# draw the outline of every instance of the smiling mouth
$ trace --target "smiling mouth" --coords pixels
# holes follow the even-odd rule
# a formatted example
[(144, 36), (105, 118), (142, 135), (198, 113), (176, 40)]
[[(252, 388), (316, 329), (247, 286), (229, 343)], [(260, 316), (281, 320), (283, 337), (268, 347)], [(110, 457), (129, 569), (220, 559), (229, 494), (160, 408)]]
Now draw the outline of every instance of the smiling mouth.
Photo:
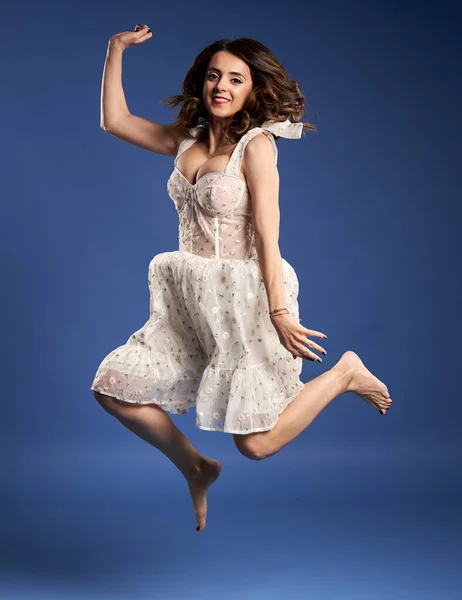
[(231, 101), (227, 99), (222, 97), (213, 97), (212, 100), (214, 103), (221, 104), (228, 103)]

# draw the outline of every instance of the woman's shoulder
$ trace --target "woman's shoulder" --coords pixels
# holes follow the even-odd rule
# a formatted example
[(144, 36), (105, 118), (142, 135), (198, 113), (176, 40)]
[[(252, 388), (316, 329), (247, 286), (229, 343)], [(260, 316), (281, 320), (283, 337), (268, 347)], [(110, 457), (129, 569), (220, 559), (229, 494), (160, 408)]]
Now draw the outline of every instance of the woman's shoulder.
[(245, 141), (241, 144), (241, 148), (239, 154), (241, 155), (243, 170), (245, 170), (245, 165), (249, 160), (252, 164), (255, 160), (269, 160), (270, 154), (273, 154), (275, 162), (277, 163), (278, 151), (276, 144), (275, 138), (273, 133), (261, 127), (255, 127), (247, 132)]

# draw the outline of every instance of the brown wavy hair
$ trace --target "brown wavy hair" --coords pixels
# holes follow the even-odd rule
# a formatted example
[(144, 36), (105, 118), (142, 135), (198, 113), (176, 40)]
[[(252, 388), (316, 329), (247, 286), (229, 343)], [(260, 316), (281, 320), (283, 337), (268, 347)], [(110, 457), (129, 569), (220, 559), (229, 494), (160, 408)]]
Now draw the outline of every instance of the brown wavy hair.
[[(242, 37), (234, 39), (220, 39), (205, 47), (194, 60), (186, 75), (182, 84), (182, 93), (165, 98), (159, 102), (173, 108), (182, 103), (180, 111), (174, 124), (184, 131), (186, 137), (191, 137), (187, 129), (203, 124), (208, 126), (208, 112), (204, 106), (202, 90), (209, 61), (216, 52), (228, 51), (246, 62), (250, 70), (253, 84), (252, 89), (243, 108), (227, 120), (224, 131), (225, 137), (230, 143), (236, 143), (241, 136), (251, 128), (261, 126), (265, 120), (300, 122), (305, 110), (305, 100), (296, 80), (290, 80), (287, 71), (266, 46), (257, 40)], [(202, 141), (206, 139), (208, 134), (207, 127), (202, 127), (197, 140)], [(303, 122), (303, 133), (306, 129), (318, 131), (312, 123)]]

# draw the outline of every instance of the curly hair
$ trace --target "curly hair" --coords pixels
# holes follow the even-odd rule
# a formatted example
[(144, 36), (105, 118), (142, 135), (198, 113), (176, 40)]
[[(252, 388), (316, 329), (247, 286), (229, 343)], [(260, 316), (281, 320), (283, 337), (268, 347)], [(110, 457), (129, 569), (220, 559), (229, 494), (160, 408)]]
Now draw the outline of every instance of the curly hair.
[[(266, 120), (300, 122), (305, 110), (305, 100), (296, 80), (290, 80), (286, 70), (267, 47), (259, 41), (249, 38), (242, 37), (234, 39), (220, 39), (205, 47), (196, 58), (186, 74), (182, 86), (182, 93), (164, 98), (160, 102), (173, 108), (183, 103), (174, 125), (182, 129), (186, 137), (191, 137), (188, 129), (203, 124), (208, 125), (208, 112), (204, 107), (202, 90), (209, 61), (216, 52), (228, 51), (246, 62), (250, 70), (253, 84), (252, 89), (242, 109), (234, 114), (226, 123), (224, 130), (225, 138), (231, 143), (236, 143), (241, 136), (251, 128), (261, 126)], [(197, 138), (202, 142), (208, 135), (207, 127), (202, 127)], [(318, 131), (313, 124), (303, 122), (303, 131), (307, 130)]]

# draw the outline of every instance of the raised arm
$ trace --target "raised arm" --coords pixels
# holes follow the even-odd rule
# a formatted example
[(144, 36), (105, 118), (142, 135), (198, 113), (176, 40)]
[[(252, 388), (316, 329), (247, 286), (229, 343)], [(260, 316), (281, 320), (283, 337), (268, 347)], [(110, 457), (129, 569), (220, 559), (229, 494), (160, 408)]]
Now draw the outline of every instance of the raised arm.
[(135, 32), (125, 32), (114, 35), (109, 40), (102, 78), (101, 97), (101, 116), (100, 125), (103, 130), (125, 141), (147, 150), (161, 154), (175, 156), (179, 144), (183, 138), (183, 134), (173, 125), (161, 125), (130, 113), (125, 98), (122, 82), (122, 59), (124, 51), (131, 46), (143, 42), (152, 37), (152, 33), (148, 32), (148, 26), (136, 26)]

